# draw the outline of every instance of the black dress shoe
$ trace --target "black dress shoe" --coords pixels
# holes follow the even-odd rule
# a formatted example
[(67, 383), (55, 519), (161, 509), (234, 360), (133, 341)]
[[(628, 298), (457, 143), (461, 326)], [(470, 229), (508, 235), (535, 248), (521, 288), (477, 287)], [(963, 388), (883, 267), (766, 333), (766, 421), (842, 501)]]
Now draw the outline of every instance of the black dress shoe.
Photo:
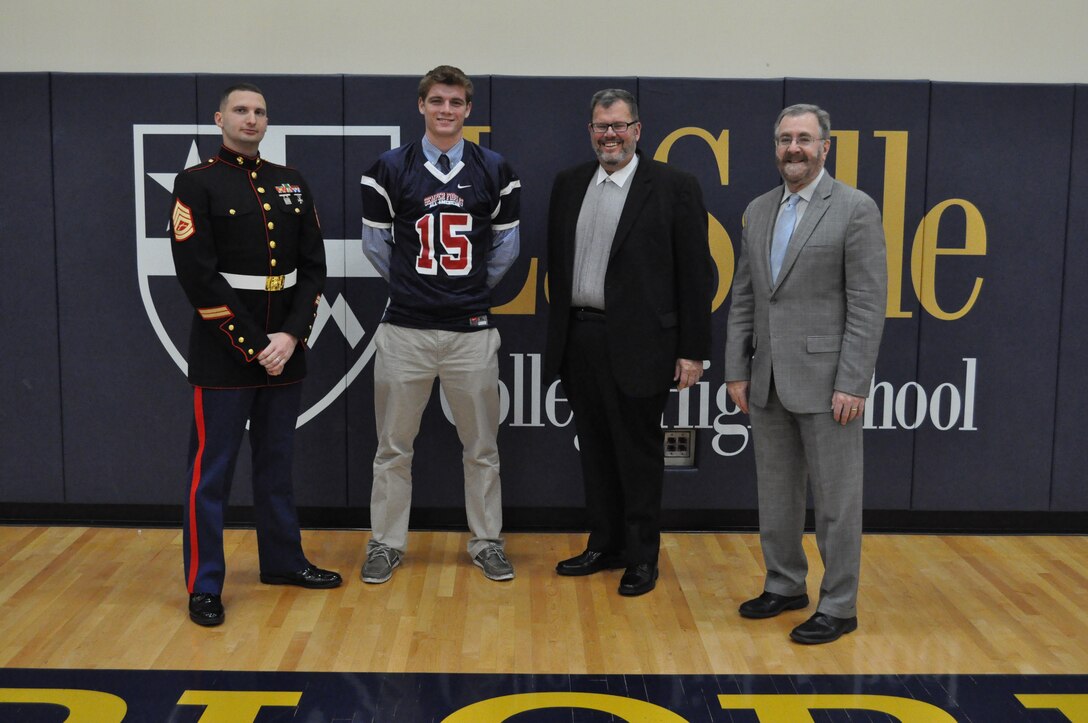
[(833, 642), (843, 635), (856, 630), (858, 626), (857, 617), (839, 618), (817, 612), (805, 622), (793, 629), (790, 634), (790, 638), (794, 641), (803, 644), (819, 644)]
[(263, 584), (278, 585), (293, 585), (313, 589), (321, 589), (334, 588), (340, 586), (342, 582), (341, 576), (337, 572), (321, 569), (311, 564), (299, 572), (273, 575), (261, 573), (260, 580)]
[(624, 564), (620, 555), (616, 553), (599, 552), (588, 550), (574, 557), (560, 561), (556, 567), (557, 574), (567, 576), (584, 576), (608, 569), (616, 569), (623, 568)]
[(801, 609), (808, 606), (809, 600), (807, 594), (792, 596), (785, 596), (765, 591), (760, 596), (742, 603), (739, 607), (739, 612), (742, 617), (754, 619), (762, 619), (776, 616), (787, 610)]
[(189, 598), (188, 608), (190, 619), (198, 625), (207, 626), (215, 626), (224, 623), (225, 612), (220, 595), (208, 593), (192, 593)]
[(618, 591), (621, 596), (636, 596), (644, 594), (654, 589), (658, 575), (658, 569), (656, 564), (648, 563), (643, 563), (627, 567), (621, 579)]

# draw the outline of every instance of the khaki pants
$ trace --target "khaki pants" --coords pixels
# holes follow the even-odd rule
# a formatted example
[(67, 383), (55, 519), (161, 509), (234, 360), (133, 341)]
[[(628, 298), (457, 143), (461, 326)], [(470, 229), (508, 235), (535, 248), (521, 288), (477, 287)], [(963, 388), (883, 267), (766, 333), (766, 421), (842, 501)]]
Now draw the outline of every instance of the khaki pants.
[(501, 545), (502, 512), (497, 435), (499, 420), (498, 359), (500, 336), (496, 328), (473, 332), (413, 329), (382, 322), (375, 333), (376, 357), (374, 370), (376, 423), (378, 442), (374, 463), (371, 503), (372, 535), (367, 547), (383, 545), (406, 552), (412, 486), (411, 471), (415, 440), (435, 377), (439, 379), (463, 447), (464, 486), (468, 526), (472, 534), (467, 546), (471, 558), (491, 544)]

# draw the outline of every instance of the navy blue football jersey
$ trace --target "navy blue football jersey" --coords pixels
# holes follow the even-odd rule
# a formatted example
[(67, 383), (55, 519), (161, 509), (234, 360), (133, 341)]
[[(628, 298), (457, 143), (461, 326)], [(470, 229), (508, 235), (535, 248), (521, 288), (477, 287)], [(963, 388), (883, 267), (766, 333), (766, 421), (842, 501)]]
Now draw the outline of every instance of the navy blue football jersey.
[(491, 302), (491, 290), (487, 283), (487, 264), (494, 232), (516, 228), (519, 222), (520, 180), (502, 156), (466, 140), (462, 160), (446, 174), (427, 161), (420, 140), (384, 153), (362, 177), (363, 224), (378, 229), (391, 229), (393, 246), (389, 270), (390, 302), (383, 320), (406, 327), (469, 331), (488, 327), (487, 316)]

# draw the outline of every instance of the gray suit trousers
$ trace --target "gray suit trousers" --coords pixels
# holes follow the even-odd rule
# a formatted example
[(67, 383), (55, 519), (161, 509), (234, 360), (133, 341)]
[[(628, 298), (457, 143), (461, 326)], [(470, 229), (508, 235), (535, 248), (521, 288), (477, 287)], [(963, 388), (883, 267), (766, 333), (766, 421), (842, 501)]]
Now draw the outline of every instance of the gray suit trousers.
[(816, 512), (815, 524), (817, 545), (826, 570), (821, 583), (817, 611), (839, 618), (855, 617), (861, 555), (862, 529), (863, 463), (862, 422), (859, 418), (844, 427), (835, 421), (831, 413), (794, 414), (783, 406), (772, 383), (767, 405), (763, 407), (752, 404), (750, 408), (757, 476), (761, 544), (767, 572), (764, 590), (781, 595), (798, 595), (805, 592), (808, 565), (802, 542), (807, 501), (806, 482), (810, 483)]

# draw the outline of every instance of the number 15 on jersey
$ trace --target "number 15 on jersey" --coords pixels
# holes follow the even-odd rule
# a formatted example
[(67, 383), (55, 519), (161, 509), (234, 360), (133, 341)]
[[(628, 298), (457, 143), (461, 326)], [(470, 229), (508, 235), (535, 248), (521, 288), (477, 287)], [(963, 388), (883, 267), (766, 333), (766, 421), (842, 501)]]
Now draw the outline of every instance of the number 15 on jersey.
[[(436, 238), (435, 230), (436, 218), (435, 214), (427, 214), (418, 219), (415, 226), (420, 242), (420, 250), (416, 260), (416, 271), (424, 275), (437, 275), (439, 265), (450, 277), (467, 276), (472, 269), (472, 244), (465, 234), (472, 231), (472, 216), (465, 213), (439, 213), (437, 217), (438, 233)], [(440, 252), (436, 261), (436, 248)]]

